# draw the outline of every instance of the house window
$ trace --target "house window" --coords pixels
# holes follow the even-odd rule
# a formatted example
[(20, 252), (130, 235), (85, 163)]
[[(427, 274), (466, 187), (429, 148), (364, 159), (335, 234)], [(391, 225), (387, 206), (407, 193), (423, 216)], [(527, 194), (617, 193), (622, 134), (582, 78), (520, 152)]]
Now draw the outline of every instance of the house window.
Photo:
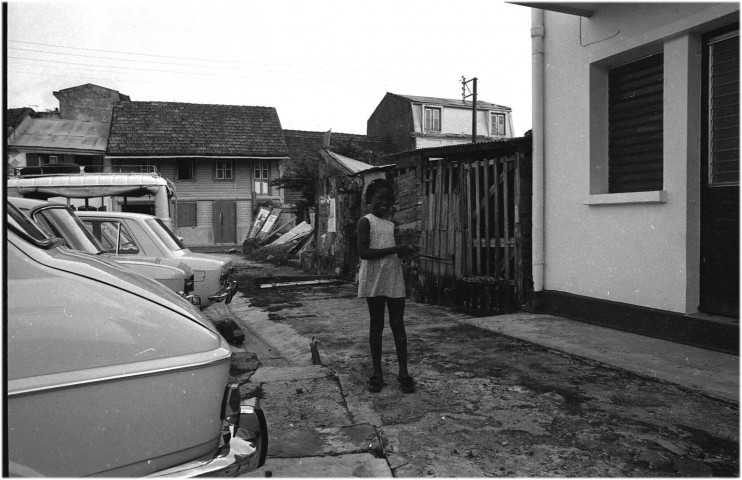
[(176, 167), (176, 176), (177, 180), (194, 180), (194, 159), (187, 159), (179, 162)]
[(664, 73), (663, 69), (664, 55), (660, 53), (608, 70), (608, 193), (640, 192), (663, 190), (663, 89)]
[(49, 164), (55, 164), (59, 163), (58, 160), (58, 156), (54, 155), (50, 155), (49, 158)]
[(215, 165), (215, 176), (216, 180), (233, 180), (233, 165), (231, 160), (216, 160)]
[(708, 64), (708, 79), (709, 83), (708, 96), (709, 139), (708, 144), (708, 184), (713, 185), (739, 185), (739, 179), (739, 30), (710, 39), (707, 46)]
[(254, 192), (257, 194), (270, 194), (269, 186), (269, 170), (270, 162), (266, 160), (256, 160), (254, 170)]
[(492, 135), (506, 135), (505, 124), (505, 114), (493, 113), (491, 114), (492, 130)]
[(441, 108), (425, 107), (424, 113), (425, 131), (441, 131)]
[(193, 227), (197, 226), (197, 202), (178, 202), (176, 205), (176, 221), (178, 227)]
[(152, 173), (157, 171), (155, 161), (151, 160), (141, 160), (139, 163), (139, 167), (140, 173)]

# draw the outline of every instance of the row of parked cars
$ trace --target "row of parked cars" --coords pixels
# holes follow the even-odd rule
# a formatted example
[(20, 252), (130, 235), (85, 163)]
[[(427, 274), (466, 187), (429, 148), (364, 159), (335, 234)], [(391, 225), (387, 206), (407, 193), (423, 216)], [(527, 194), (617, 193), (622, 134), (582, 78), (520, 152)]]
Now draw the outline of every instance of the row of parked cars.
[(113, 212), (74, 212), (64, 204), (10, 197), (7, 206), (6, 252), (7, 262), (6, 372), (7, 386), (7, 473), (11, 476), (171, 476), (236, 475), (263, 466), (268, 448), (267, 424), (262, 410), (242, 403), (238, 384), (229, 377), (232, 349), (199, 309), (217, 301), (229, 302), (237, 289), (230, 259), (191, 252), (159, 219), (148, 215)]

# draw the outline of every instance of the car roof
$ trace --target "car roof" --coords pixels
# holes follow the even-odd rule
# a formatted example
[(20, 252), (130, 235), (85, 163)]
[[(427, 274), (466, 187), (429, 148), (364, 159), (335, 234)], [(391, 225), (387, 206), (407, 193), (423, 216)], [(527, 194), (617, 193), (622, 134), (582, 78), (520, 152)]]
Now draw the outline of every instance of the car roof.
[(66, 205), (58, 202), (52, 202), (44, 200), (34, 199), (19, 197), (7, 197), (8, 201), (20, 209), (25, 209), (29, 210), (35, 207), (40, 206), (50, 206), (52, 205), (57, 206), (68, 207)]
[(113, 216), (121, 218), (140, 218), (144, 219), (151, 218), (156, 218), (155, 216), (147, 214), (139, 213), (128, 212), (108, 211), (89, 211), (81, 210), (76, 212), (83, 216), (90, 216), (109, 217)]

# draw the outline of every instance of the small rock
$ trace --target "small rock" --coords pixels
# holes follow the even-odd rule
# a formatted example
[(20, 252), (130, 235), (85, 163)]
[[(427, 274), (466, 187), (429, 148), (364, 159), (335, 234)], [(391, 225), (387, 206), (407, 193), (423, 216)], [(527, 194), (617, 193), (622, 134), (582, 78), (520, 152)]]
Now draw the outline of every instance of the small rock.
[(546, 400), (558, 403), (565, 403), (566, 401), (565, 397), (555, 392), (548, 392), (538, 396), (539, 400), (540, 399)]
[(509, 442), (505, 441), (504, 441), (500, 444), (503, 446), (508, 446), (509, 444)]

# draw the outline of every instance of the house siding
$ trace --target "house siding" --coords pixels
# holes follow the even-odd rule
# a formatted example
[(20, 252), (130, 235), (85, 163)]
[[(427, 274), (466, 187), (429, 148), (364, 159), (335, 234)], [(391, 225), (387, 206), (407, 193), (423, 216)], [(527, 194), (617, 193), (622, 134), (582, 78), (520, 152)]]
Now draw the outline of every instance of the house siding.
[[(195, 178), (192, 182), (175, 180), (177, 159), (160, 161), (160, 173), (174, 183), (178, 202), (198, 201), (197, 218), (197, 226), (179, 227), (175, 225), (175, 233), (184, 238), (186, 246), (204, 246), (214, 244), (213, 222), (214, 218), (214, 201), (225, 200), (234, 200), (236, 204), (236, 222), (237, 244), (246, 238), (253, 220), (253, 175), (254, 161), (249, 159), (239, 159), (233, 160), (234, 181), (217, 181), (214, 177), (214, 166), (216, 159), (198, 159), (194, 161)], [(256, 196), (256, 200), (281, 198), (277, 188), (272, 187), (272, 194)], [(271, 160), (270, 179), (276, 178), (279, 173), (278, 160)]]

